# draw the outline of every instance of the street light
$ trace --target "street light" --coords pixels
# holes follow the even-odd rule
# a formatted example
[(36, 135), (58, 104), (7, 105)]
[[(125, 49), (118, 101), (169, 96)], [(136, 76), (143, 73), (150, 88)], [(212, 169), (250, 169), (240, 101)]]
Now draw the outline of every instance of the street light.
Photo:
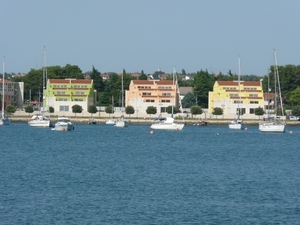
[(94, 104), (96, 107), (97, 95), (97, 90), (94, 90)]

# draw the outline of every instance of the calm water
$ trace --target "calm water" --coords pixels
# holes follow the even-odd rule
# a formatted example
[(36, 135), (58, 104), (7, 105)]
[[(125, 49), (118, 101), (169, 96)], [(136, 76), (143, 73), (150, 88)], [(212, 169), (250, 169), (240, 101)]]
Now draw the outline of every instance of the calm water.
[(32, 128), (24, 123), (14, 123), (8, 126), (0, 126), (1, 135), (0, 168), (0, 224), (300, 224), (300, 127), (291, 127), (286, 134), (263, 134), (258, 132), (258, 127), (252, 125), (245, 131), (233, 131), (224, 126), (214, 126), (202, 127), (186, 126), (183, 131), (156, 131), (152, 136), (148, 125), (131, 125), (124, 129), (106, 125), (75, 125), (75, 130), (71, 132), (58, 132), (43, 128)]

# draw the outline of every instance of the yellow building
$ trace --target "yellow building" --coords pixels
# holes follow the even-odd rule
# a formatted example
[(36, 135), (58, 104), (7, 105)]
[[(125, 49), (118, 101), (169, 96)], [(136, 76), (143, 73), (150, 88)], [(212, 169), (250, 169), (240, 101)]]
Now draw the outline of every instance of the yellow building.
[(126, 91), (126, 95), (125, 106), (133, 106), (138, 117), (138, 111), (144, 114), (148, 106), (153, 106), (157, 108), (157, 112), (158, 114), (166, 112), (166, 107), (173, 105), (177, 108), (179, 103), (178, 86), (176, 83), (171, 80), (132, 80), (129, 86), (129, 90)]
[(262, 88), (262, 83), (259, 81), (240, 81), (240, 86), (238, 85), (238, 81), (216, 81), (213, 87), (213, 91), (209, 93), (209, 113), (212, 113), (214, 108), (218, 107), (223, 109), (223, 114), (230, 116), (235, 116), (238, 108), (238, 106), (241, 110), (242, 114), (246, 115), (249, 114), (254, 114), (254, 110), (259, 107), (264, 108), (264, 96)]

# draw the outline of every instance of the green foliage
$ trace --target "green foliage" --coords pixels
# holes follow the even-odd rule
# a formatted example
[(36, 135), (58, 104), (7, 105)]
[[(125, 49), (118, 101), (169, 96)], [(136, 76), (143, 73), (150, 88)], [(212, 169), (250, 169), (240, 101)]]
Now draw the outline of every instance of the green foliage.
[(104, 83), (100, 72), (94, 68), (94, 67), (93, 65), (92, 72), (90, 73), (90, 77), (93, 81), (93, 85), (95, 90), (97, 90), (97, 92), (102, 92), (104, 89)]
[[(172, 114), (172, 106), (168, 106), (166, 109), (166, 111), (168, 114)], [(179, 112), (178, 108), (177, 108), (173, 106), (173, 114), (177, 114)]]
[(193, 84), (194, 86), (193, 91), (194, 96), (196, 96), (197, 100), (197, 105), (201, 106), (203, 108), (207, 108), (208, 106), (208, 97), (209, 91), (212, 91), (213, 89), (214, 81), (214, 77), (210, 75), (207, 71), (203, 71), (201, 70), (195, 75)]
[(289, 99), (290, 102), (295, 105), (300, 105), (300, 87), (297, 87), (297, 88), (290, 92)]
[(140, 76), (139, 75), (139, 80), (147, 80), (148, 78), (146, 74), (145, 75), (143, 70), (142, 69)]
[(31, 105), (29, 105), (25, 107), (25, 112), (30, 114), (31, 113), (35, 112), (34, 111), (33, 106)]
[(54, 111), (54, 107), (50, 106), (49, 108), (49, 112), (52, 113), (54, 113), (55, 109)]
[(9, 114), (15, 113), (16, 109), (17, 108), (11, 105), (8, 105), (6, 108), (6, 112)]
[(190, 109), (191, 114), (194, 115), (199, 115), (203, 113), (203, 111), (201, 107), (199, 106), (194, 105), (194, 107), (193, 105)]
[(300, 105), (293, 107), (292, 111), (292, 115), (296, 116), (300, 116)]
[(157, 108), (153, 106), (148, 106), (146, 110), (146, 113), (149, 114), (150, 114), (151, 117), (151, 114), (156, 114), (157, 112)]
[(186, 94), (182, 100), (182, 107), (185, 108), (189, 108), (193, 106), (194, 105), (196, 105), (196, 100), (195, 96), (191, 93), (190, 92)]
[(72, 112), (75, 113), (75, 117), (76, 117), (76, 113), (81, 113), (83, 111), (82, 106), (75, 104), (77, 105), (73, 105), (72, 108)]
[(134, 108), (131, 106), (127, 106), (125, 109), (125, 113), (129, 115), (136, 113), (135, 112)]
[(264, 112), (263, 108), (259, 107), (254, 110), (255, 115), (260, 116), (264, 114)]
[(217, 116), (218, 115), (223, 115), (223, 109), (219, 107), (215, 107), (213, 110), (212, 114)]
[(96, 112), (98, 111), (95, 105), (92, 105), (88, 107), (88, 112), (92, 114), (98, 113)]
[(106, 113), (109, 114), (113, 113), (113, 107), (110, 105), (106, 107), (105, 110)]

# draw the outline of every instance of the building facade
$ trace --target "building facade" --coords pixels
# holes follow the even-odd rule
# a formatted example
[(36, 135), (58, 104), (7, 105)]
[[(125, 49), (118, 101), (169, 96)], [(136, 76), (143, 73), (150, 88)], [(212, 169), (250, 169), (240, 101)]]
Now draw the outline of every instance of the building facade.
[(133, 106), (138, 117), (138, 112), (142, 112), (144, 113), (149, 106), (153, 106), (157, 108), (157, 113), (160, 114), (166, 112), (166, 107), (174, 105), (172, 106), (179, 107), (179, 98), (178, 91), (179, 93), (178, 87), (174, 81), (170, 80), (132, 80), (129, 86), (129, 90), (126, 91), (125, 98), (125, 106)]
[[(21, 109), (23, 108), (24, 96), (24, 82), (13, 82), (6, 80), (4, 80), (4, 108), (6, 109), (6, 106), (11, 105), (17, 108), (17, 109)], [(1, 78), (0, 80), (0, 87), (1, 101), (2, 101), (3, 81)], [(2, 104), (0, 104), (0, 108), (1, 110)]]
[(262, 89), (262, 85), (261, 81), (240, 81), (240, 86), (238, 81), (216, 81), (213, 87), (213, 91), (209, 92), (209, 113), (212, 113), (214, 108), (218, 107), (223, 109), (223, 113), (230, 117), (235, 117), (238, 107), (241, 111), (244, 115), (250, 114), (254, 115), (255, 109), (259, 107), (264, 108), (264, 94)]
[(43, 105), (47, 110), (50, 106), (54, 108), (55, 112), (72, 112), (72, 105), (79, 105), (82, 107), (83, 111), (87, 111), (89, 106), (96, 104), (94, 101), (96, 93), (93, 88), (93, 80), (77, 79), (48, 79), (47, 86), (43, 94)]

